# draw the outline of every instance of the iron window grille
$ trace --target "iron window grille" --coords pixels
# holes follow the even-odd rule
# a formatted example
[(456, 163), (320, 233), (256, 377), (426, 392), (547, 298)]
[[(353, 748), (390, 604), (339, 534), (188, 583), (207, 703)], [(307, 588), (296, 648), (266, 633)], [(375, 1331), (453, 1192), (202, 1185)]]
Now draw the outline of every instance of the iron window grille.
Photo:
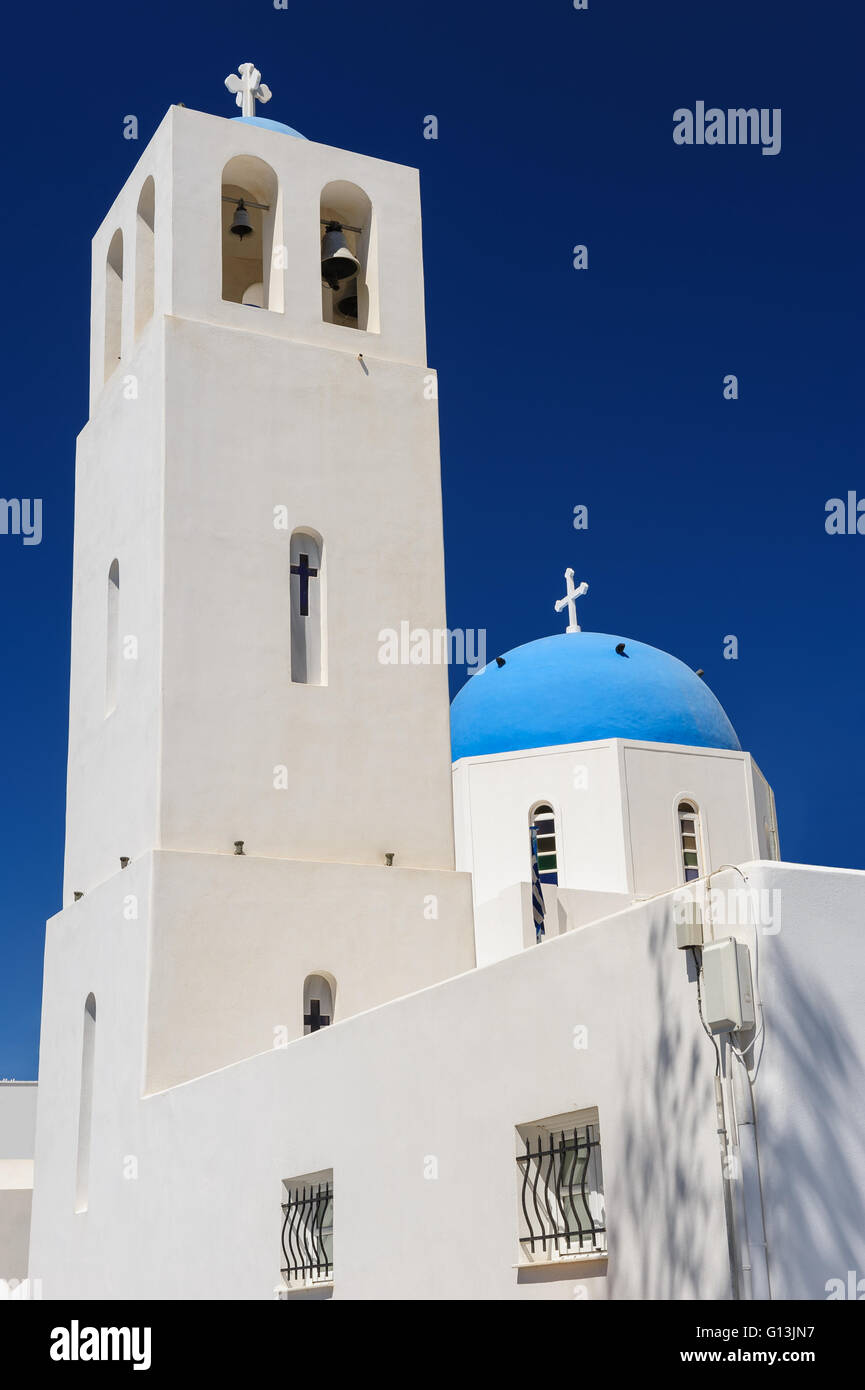
[(312, 1179), (298, 1180), (284, 1184), (285, 1201), (283, 1201), (282, 1250), (285, 1262), (281, 1272), (286, 1288), (304, 1288), (333, 1281), (333, 1183), (330, 1175), (324, 1180), (316, 1182), (314, 1174)]
[(536, 1125), (519, 1130), (525, 1151), (517, 1154), (523, 1227), (520, 1239), (522, 1259), (527, 1262), (606, 1252), (606, 1220), (603, 1195), (600, 1142), (597, 1123), (585, 1123), (545, 1129)]

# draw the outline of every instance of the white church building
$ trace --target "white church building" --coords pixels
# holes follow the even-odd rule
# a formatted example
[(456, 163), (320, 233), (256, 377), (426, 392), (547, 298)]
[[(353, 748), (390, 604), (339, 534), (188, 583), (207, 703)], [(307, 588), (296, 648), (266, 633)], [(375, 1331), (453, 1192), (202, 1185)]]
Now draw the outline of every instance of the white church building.
[(444, 664), (381, 661), (383, 630), (446, 630), (436, 379), (426, 360), (419, 184), (416, 170), (319, 144), (258, 113), (270, 94), (251, 63), (226, 82), (244, 113), (233, 119), (171, 107), (93, 239), (90, 412), (77, 451), (64, 905), (47, 926), (39, 1085), (0, 1084), (0, 1271), (7, 1296), (102, 1299), (821, 1299), (865, 1292), (865, 873), (782, 862), (773, 793), (704, 680), (674, 657), (629, 637), (580, 631), (572, 574), (539, 639), (490, 661), (450, 703)]

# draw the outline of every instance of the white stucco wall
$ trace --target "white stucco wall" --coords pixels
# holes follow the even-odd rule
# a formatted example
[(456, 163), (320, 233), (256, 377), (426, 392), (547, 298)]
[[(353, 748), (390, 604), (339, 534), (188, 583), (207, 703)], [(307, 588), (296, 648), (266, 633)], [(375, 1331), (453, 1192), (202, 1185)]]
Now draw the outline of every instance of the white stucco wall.
[[(425, 399), (420, 368), (370, 358), (366, 373), (352, 353), (299, 344), (173, 318), (166, 323), (167, 428), (161, 846), (216, 851), (240, 839), (256, 854), (375, 864), (394, 851), (397, 865), (450, 869), (454, 867), (446, 665), (382, 664), (378, 633), (406, 622), (432, 631), (446, 627), (436, 404)], [(289, 631), (290, 535), (299, 526), (311, 527), (325, 539), (327, 685), (307, 687), (291, 681)], [(274, 768), (287, 768), (287, 787), (274, 790)], [(275, 530), (274, 508), (286, 508), (288, 526)]]
[(335, 980), (335, 1016), (339, 1020), (475, 967), (469, 879), (456, 873), (228, 856), (159, 853), (153, 856), (153, 873), (145, 1089), (162, 1089), (271, 1047), (278, 1032), (290, 1040), (303, 1034), (303, 985), (306, 977), (315, 973)]
[(0, 1081), (0, 1281), (23, 1280), (27, 1276), (35, 1145), (37, 1082)]
[[(240, 839), (256, 854), (377, 865), (391, 852), (400, 866), (454, 868), (446, 666), (381, 664), (379, 632), (389, 628), (445, 629), (437, 408), (426, 367), (419, 195), (415, 170), (180, 108), (170, 109), (93, 240), (91, 419), (80, 437), (77, 472), (65, 903), (116, 873), (121, 855), (134, 859), (153, 847), (221, 852)], [(278, 296), (284, 312), (257, 310), (221, 300), (221, 180), (226, 163), (239, 154), (264, 160), (274, 173), (285, 264)], [(319, 201), (324, 184), (362, 185), (374, 209), (380, 332), (366, 332), (322, 322)], [(323, 534), (327, 588), (327, 685), (316, 688), (291, 684), (289, 631), (289, 543), (296, 526)], [(134, 334), (138, 200), (149, 177), (155, 184), (154, 315), (137, 338)], [(118, 228), (124, 234), (122, 360), (104, 385), (105, 255)], [(137, 643), (135, 658), (121, 661), (118, 706), (106, 719), (107, 576), (112, 559), (120, 565), (120, 635)], [(277, 507), (285, 507), (285, 530), (273, 525)]]
[(602, 891), (626, 891), (626, 854), (618, 757), (615, 741), (459, 759), (454, 768), (455, 799), (459, 802), (465, 837), (459, 847), (459, 866), (473, 873), (476, 902), (483, 903), (505, 886), (530, 876), (529, 811), (536, 802), (547, 801), (556, 813), (557, 847), (560, 885)]
[(781, 852), (775, 800), (773, 790), (752, 757), (751, 765), (753, 784), (754, 809), (759, 858), (779, 860), (782, 856)]
[[(119, 949), (119, 933), (93, 965), (111, 988), (97, 1046), (90, 1209), (73, 1215), (71, 1173), (79, 1046), (74, 1019), (45, 1054), (31, 1270), (43, 1279), (44, 1296), (81, 1295), (269, 1298), (279, 1268), (280, 1184), (285, 1178), (333, 1166), (337, 1193), (337, 1298), (573, 1298), (575, 1282), (585, 1282), (590, 1297), (724, 1296), (726, 1252), (712, 1097), (712, 1074), (683, 959), (674, 951), (662, 906), (652, 904), (422, 992), (168, 1092), (140, 1101), (144, 994), (140, 954)], [(599, 1106), (610, 1229), (610, 1274), (577, 1266), (553, 1280), (518, 1274), (515, 1125), (592, 1105)], [(56, 1012), (61, 973), (79, 996), (85, 985), (82, 961), (95, 947), (78, 931), (46, 983), (46, 1008)], [(138, 1179), (124, 1179), (124, 1156), (137, 1156)], [(588, 1028), (589, 1048), (574, 1048), (574, 1028)], [(438, 1179), (424, 1179), (425, 1159), (438, 1159)]]
[[(472, 874), (479, 963), (487, 963), (519, 947), (523, 933), (519, 896), (506, 892), (513, 884), (530, 881), (529, 810), (543, 800), (555, 810), (559, 889), (602, 896), (597, 914), (606, 910), (602, 897), (647, 898), (666, 891), (683, 881), (677, 807), (680, 800), (689, 797), (700, 807), (704, 873), (721, 864), (751, 859), (763, 850), (756, 823), (769, 813), (772, 793), (747, 753), (620, 740), (459, 759), (453, 770), (457, 866)], [(568, 911), (575, 925), (592, 918), (588, 899), (573, 898)]]
[[(760, 932), (736, 926), (731, 933), (750, 945), (764, 1011), (765, 1035), (755, 1050), (760, 1059), (755, 1083), (772, 1297), (776, 1299), (825, 1299), (827, 1282), (835, 1277), (846, 1283), (848, 1270), (865, 1271), (865, 981), (861, 967), (865, 872), (784, 864), (748, 869), (764, 927)], [(725, 873), (712, 881), (712, 888), (735, 889), (741, 886), (737, 874)]]
[(103, 1000), (117, 995), (117, 973), (127, 976), (126, 949), (139, 977), (130, 981), (141, 1033), (136, 1084), (146, 1092), (167, 1088), (303, 1034), (303, 985), (308, 975), (321, 974), (335, 981), (335, 1016), (340, 1019), (473, 968), (475, 962), (469, 879), (461, 874), (378, 866), (339, 865), (238, 856), (156, 852), (142, 857), (48, 922), (41, 1049), (43, 1071), (56, 1063), (58, 1051), (75, 1072), (80, 1067), (82, 1012), (88, 993), (96, 995), (99, 1044), (111, 1026), (103, 1023)]
[[(475, 938), (478, 965), (486, 965), (522, 950), (536, 943), (536, 927), (534, 921), (531, 882), (512, 883), (495, 896), (474, 909)], [(629, 894), (601, 893), (563, 888), (549, 884), (541, 884), (545, 905), (544, 932), (546, 938), (560, 935), (618, 912), (629, 906), (632, 900)]]
[[(137, 377), (137, 400), (124, 396), (125, 366), (114, 374), (105, 387), (93, 417), (78, 439), (76, 470), (64, 903), (118, 871), (120, 856), (133, 857), (153, 845), (157, 837), (161, 647), (163, 490), (162, 483), (163, 345), (160, 327), (152, 321), (127, 367)], [(119, 562), (119, 638), (131, 637), (135, 644), (133, 659), (120, 659), (117, 706), (106, 718), (108, 568), (115, 559)]]
[[(149, 327), (136, 337), (135, 316), (137, 237), (137, 211), (141, 191), (148, 177), (152, 177), (155, 185), (154, 215), (153, 319), (169, 311), (172, 256), (172, 122), (177, 108), (170, 108), (146, 147), (94, 236), (92, 244), (91, 319), (90, 354), (90, 417), (96, 415), (104, 394), (136, 368), (132, 361), (145, 345)], [(123, 240), (123, 260), (121, 362), (105, 383), (105, 352), (106, 262), (112, 239), (119, 229)]]
[[(279, 1266), (280, 1185), (284, 1178), (333, 1167), (336, 1195), (336, 1298), (574, 1298), (574, 1283), (585, 1282), (589, 1298), (725, 1298), (729, 1286), (719, 1158), (712, 1093), (714, 1052), (699, 1022), (692, 965), (675, 947), (672, 897), (663, 897), (395, 1002), (162, 1094), (140, 1100), (144, 999), (143, 957), (114, 933), (90, 966), (111, 982), (98, 1045), (90, 1210), (76, 1217), (71, 1208), (79, 1036), (72, 1020), (44, 1058), (30, 1273), (43, 1278), (45, 1296), (268, 1298)], [(775, 1297), (822, 1298), (828, 1278), (861, 1267), (865, 1180), (863, 988), (845, 968), (858, 937), (865, 896), (865, 874), (760, 863), (744, 866), (753, 892), (774, 894), (780, 930), (760, 937), (758, 982), (766, 1019), (765, 1051), (755, 1080), (771, 1274)], [(544, 1282), (525, 1283), (518, 1271), (514, 1126), (595, 1104), (599, 1108), (610, 1246), (608, 1275), (571, 1268)], [(46, 985), (55, 994), (62, 972), (84, 989), (83, 958), (92, 948), (71, 938), (67, 955), (56, 952)], [(123, 1177), (127, 1155), (137, 1158), (138, 1178)], [(425, 1160), (438, 1159), (438, 1179), (424, 1179)], [(589, 1046), (574, 1048), (574, 1029), (585, 1026)], [(739, 876), (724, 872), (712, 885), (739, 884)], [(755, 947), (752, 927), (733, 931)]]
[(635, 895), (642, 898), (664, 891), (682, 880), (681, 847), (677, 808), (683, 799), (699, 808), (704, 874), (724, 863), (739, 863), (755, 857), (758, 851), (749, 755), (723, 750), (624, 743), (623, 748), (623, 789), (630, 825), (631, 879)]

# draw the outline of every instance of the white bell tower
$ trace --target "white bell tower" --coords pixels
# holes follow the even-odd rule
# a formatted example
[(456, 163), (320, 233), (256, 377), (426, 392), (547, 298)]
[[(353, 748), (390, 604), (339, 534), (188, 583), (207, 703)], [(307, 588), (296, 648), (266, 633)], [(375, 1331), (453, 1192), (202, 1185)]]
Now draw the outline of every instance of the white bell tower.
[[(225, 119), (174, 106), (165, 118), (94, 240), (90, 413), (78, 450), (66, 881), (66, 902), (116, 871), (120, 860), (153, 848), (231, 853), (235, 840), (262, 856), (373, 864), (394, 852), (397, 866), (453, 867), (446, 668), (385, 665), (378, 658), (382, 628), (445, 628), (442, 538), (435, 378), (426, 365), (418, 178), (415, 170), (312, 143), (268, 122)], [(333, 290), (322, 282), (320, 246), (326, 224), (343, 224), (347, 264), (360, 270)], [(248, 228), (231, 231), (242, 200)], [(236, 81), (239, 100), (248, 96), (249, 76)]]
[[(104, 933), (115, 933), (121, 904), (131, 900), (148, 939), (146, 1085), (162, 1087), (270, 1046), (275, 1028), (302, 1037), (305, 979), (328, 980), (335, 1020), (471, 967), (474, 963), (468, 878), (454, 873), (447, 669), (442, 665), (395, 665), (379, 660), (382, 629), (446, 628), (435, 376), (426, 365), (418, 174), (415, 170), (315, 143), (260, 115), (229, 119), (173, 106), (165, 117), (93, 241), (90, 416), (78, 445), (64, 918), (74, 913), (77, 937), (75, 1004), (117, 985), (105, 975)], [(246, 111), (270, 95), (252, 64), (227, 84)], [(322, 280), (322, 239), (334, 255)]]

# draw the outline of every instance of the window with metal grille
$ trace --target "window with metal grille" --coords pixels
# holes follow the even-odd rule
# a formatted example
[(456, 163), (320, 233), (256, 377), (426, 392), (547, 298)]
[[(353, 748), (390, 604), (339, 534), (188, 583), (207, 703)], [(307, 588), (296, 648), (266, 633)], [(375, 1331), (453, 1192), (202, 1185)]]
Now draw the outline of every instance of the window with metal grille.
[(284, 1260), (281, 1272), (285, 1290), (313, 1287), (333, 1280), (333, 1170), (328, 1170), (285, 1181), (283, 1185), (282, 1251)]
[(531, 811), (529, 816), (530, 844), (536, 843), (537, 849), (539, 877), (542, 883), (558, 885), (558, 870), (555, 813), (548, 803), (538, 803)]
[(606, 1220), (597, 1111), (591, 1110), (562, 1115), (519, 1127), (516, 1162), (518, 1171), (521, 1262), (526, 1263), (571, 1258), (582, 1255), (603, 1255), (606, 1251)]
[(699, 814), (697, 805), (684, 801), (678, 804), (678, 813), (682, 868), (685, 882), (696, 880), (701, 876), (702, 869), (701, 856)]

